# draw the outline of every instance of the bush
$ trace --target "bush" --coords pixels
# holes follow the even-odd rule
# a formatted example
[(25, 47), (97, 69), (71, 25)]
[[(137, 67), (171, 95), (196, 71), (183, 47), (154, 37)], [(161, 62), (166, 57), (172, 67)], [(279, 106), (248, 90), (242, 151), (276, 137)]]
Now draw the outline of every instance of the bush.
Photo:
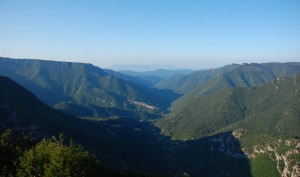
[(16, 166), (17, 166), (19, 162), (19, 158), (25, 150), (30, 148), (34, 146), (35, 143), (31, 136), (28, 136), (28, 135), (16, 138), (13, 138), (13, 134), (11, 130), (7, 130), (7, 131), (1, 134), (0, 135), (0, 176), (15, 176)]
[(270, 159), (268, 155), (264, 154), (265, 155), (260, 155), (256, 156), (253, 160), (252, 158), (250, 162), (251, 168), (251, 172), (253, 177), (279, 177), (279, 174), (276, 168), (276, 162), (275, 162), (271, 159)]
[(16, 176), (23, 177), (29, 176), (50, 177), (92, 177), (99, 176), (104, 173), (99, 161), (91, 154), (86, 151), (84, 151), (82, 147), (71, 142), (70, 141), (70, 145), (67, 146), (63, 144), (63, 138), (61, 135), (58, 140), (54, 137), (47, 139), (43, 139), (34, 147), (29, 150), (25, 151), (23, 155), (20, 158), (20, 163), (17, 172)]

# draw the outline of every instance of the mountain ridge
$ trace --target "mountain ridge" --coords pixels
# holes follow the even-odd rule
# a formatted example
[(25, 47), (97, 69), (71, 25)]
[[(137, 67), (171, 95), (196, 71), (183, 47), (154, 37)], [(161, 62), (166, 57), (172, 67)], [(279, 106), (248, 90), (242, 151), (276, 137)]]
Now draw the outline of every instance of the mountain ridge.
[[(104, 108), (116, 108), (122, 110), (136, 111), (141, 109), (155, 115), (158, 113), (148, 109), (145, 107), (134, 104), (132, 101), (144, 103), (148, 105), (159, 107), (160, 111), (164, 111), (169, 105), (171, 101), (175, 99), (177, 95), (167, 90), (160, 90), (153, 88), (149, 88), (123, 79), (110, 74), (98, 67), (88, 64), (67, 62), (63, 62), (36, 60), (17, 60), (6, 58), (0, 58), (0, 74), (6, 76), (10, 77), (15, 80), (26, 88), (30, 90), (35, 94), (43, 101), (49, 105), (54, 105), (59, 104), (62, 102), (69, 102), (79, 106), (88, 107), (92, 105)], [(94, 114), (101, 114), (101, 111)]]
[[(300, 74), (296, 75), (299, 71), (300, 63), (234, 64), (211, 70), (201, 70), (185, 76), (177, 76), (165, 79), (166, 83), (175, 78), (166, 88), (154, 88), (145, 80), (134, 80), (138, 77), (130, 76), (107, 70), (88, 64), (65, 62), (4, 59), (0, 58), (0, 75), (10, 76), (20, 83), (7, 78), (0, 77), (0, 131), (11, 128), (21, 131), (31, 132), (38, 137), (54, 135), (63, 132), (67, 138), (72, 138), (98, 155), (103, 162), (113, 168), (124, 170), (133, 169), (146, 174), (154, 174), (168, 172), (178, 175), (203, 176), (258, 176), (266, 174), (262, 168), (270, 170), (270, 174), (282, 175), (291, 174), (298, 175), (297, 168), (299, 149), (299, 128), (300, 118), (299, 106)], [(232, 164), (239, 169), (233, 171)], [(38, 100), (49, 99), (43, 103)], [(25, 90), (24, 86), (31, 88)]]
[[(291, 76), (300, 71), (300, 62), (288, 62), (286, 63), (263, 63), (259, 64), (255, 63), (245, 64), (233, 64), (218, 68), (214, 69), (196, 71), (188, 75), (182, 76), (175, 76), (165, 80), (161, 82), (156, 85), (157, 88), (174, 90), (175, 92), (183, 94), (190, 92), (200, 87), (205, 84), (209, 81), (219, 76), (223, 76), (227, 78), (229, 82), (232, 82), (233, 79), (239, 79), (233, 81), (237, 83), (230, 83), (233, 86), (254, 86), (265, 83), (270, 82), (278, 77)], [(242, 78), (248, 76), (252, 69), (251, 77), (255, 77), (259, 79), (264, 79), (257, 83), (254, 83), (258, 81), (254, 78)], [(265, 76), (266, 74), (267, 78), (260, 78), (259, 74), (264, 74), (260, 76)], [(256, 69), (256, 73), (252, 72)]]
[[(275, 80), (271, 83), (257, 87), (239, 87), (223, 89), (215, 93), (201, 96), (182, 107), (174, 108), (175, 109), (164, 118), (158, 121), (158, 125), (167, 134), (171, 133), (170, 135), (173, 136), (171, 132), (175, 133), (175, 137), (182, 139), (193, 139), (200, 135), (200, 137), (205, 136), (223, 129), (232, 131), (239, 128), (247, 128), (252, 130), (261, 131), (267, 133), (284, 134), (290, 136), (299, 136), (300, 129), (296, 125), (300, 122), (298, 108), (300, 105), (298, 99), (300, 100), (298, 92), (300, 80), (300, 74), (293, 77), (283, 77)], [(276, 123), (278, 124), (275, 130), (272, 126)], [(289, 113), (295, 116), (288, 118)], [(234, 126), (236, 128), (225, 128)]]
[(107, 165), (112, 169), (116, 168), (119, 170), (131, 168), (145, 173), (164, 172), (167, 168), (165, 162), (158, 158), (164, 156), (161, 146), (153, 135), (148, 132), (149, 125), (129, 117), (113, 117), (109, 120), (101, 121), (86, 120), (65, 114), (53, 109), (42, 102), (33, 94), (12, 80), (4, 76), (0, 76), (0, 132), (10, 129), (21, 135), (28, 133), (37, 139), (45, 137), (56, 136), (63, 133), (65, 138), (72, 139), (81, 144), (87, 149), (96, 154)]

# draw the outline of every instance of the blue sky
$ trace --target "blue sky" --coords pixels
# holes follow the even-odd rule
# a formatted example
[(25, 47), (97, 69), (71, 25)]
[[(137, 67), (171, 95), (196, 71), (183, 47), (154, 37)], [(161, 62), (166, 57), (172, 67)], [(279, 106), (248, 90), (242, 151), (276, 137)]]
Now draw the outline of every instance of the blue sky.
[(105, 0), (4, 0), (0, 0), (0, 56), (19, 58), (29, 58), (87, 62), (103, 67), (115, 64), (147, 64), (176, 65), (184, 67), (194, 67), (203, 68), (216, 67), (231, 63), (258, 62), (277, 62), (300, 61), (300, 0), (294, 0)]

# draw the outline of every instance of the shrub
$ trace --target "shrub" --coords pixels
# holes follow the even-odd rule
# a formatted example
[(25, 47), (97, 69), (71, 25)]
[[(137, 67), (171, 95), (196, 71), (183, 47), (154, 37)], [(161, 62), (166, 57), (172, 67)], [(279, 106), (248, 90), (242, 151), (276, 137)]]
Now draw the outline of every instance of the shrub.
[(91, 154), (86, 151), (84, 151), (82, 147), (71, 142), (68, 146), (63, 144), (63, 136), (60, 136), (58, 140), (54, 137), (48, 139), (44, 138), (34, 147), (29, 150), (25, 151), (23, 155), (20, 158), (20, 163), (17, 172), (16, 176), (23, 177), (29, 176), (46, 177), (89, 177), (100, 176), (103, 172), (102, 168), (99, 161), (97, 160), (95, 156)]

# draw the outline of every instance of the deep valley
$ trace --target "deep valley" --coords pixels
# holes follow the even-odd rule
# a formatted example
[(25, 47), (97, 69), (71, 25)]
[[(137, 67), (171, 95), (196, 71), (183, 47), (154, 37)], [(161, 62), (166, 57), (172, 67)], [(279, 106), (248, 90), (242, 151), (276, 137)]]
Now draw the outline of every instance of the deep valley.
[[(45, 137), (58, 136), (62, 133), (67, 140), (71, 139), (82, 145), (84, 149), (96, 155), (105, 169), (113, 171), (115, 175), (144, 176), (223, 176), (249, 177), (270, 176), (295, 177), (300, 175), (300, 63), (266, 63), (234, 64), (214, 69), (192, 71), (188, 70), (158, 70), (149, 72), (117, 71), (103, 69), (91, 64), (28, 59), (14, 59), (0, 57), (0, 129), (1, 133), (11, 129), (16, 137), (30, 134), (36, 142)], [(4, 169), (5, 165), (1, 161), (0, 176), (5, 176)], [(113, 176), (111, 172), (105, 176)]]

